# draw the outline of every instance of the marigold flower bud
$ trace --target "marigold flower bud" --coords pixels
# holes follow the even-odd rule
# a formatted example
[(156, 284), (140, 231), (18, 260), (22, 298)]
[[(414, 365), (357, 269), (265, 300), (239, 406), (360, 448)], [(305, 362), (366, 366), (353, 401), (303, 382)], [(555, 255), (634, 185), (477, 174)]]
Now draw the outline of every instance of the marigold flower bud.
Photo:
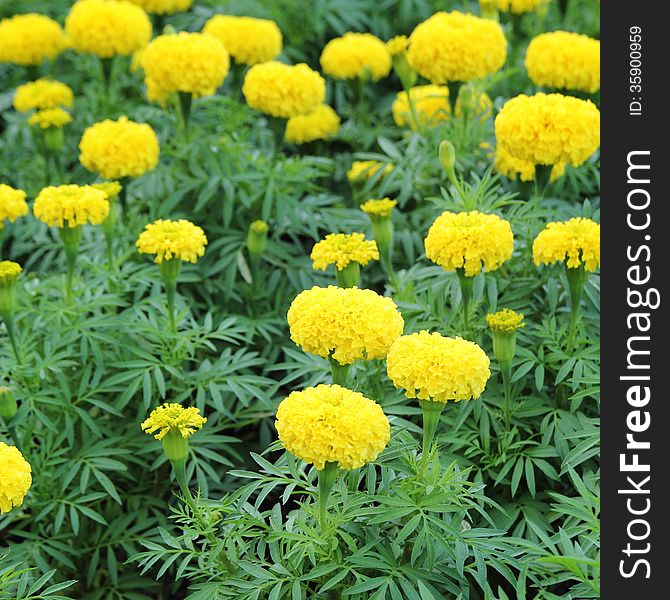
[(7, 422), (12, 419), (18, 410), (18, 406), (12, 390), (5, 386), (0, 386), (0, 418), (5, 420)]
[(501, 363), (510, 363), (513, 359), (515, 355), (517, 330), (526, 326), (523, 321), (524, 315), (506, 308), (498, 312), (486, 315), (486, 321), (492, 333), (494, 357)]
[(246, 245), (251, 258), (256, 261), (262, 256), (266, 247), (269, 227), (267, 223), (261, 220), (256, 220), (251, 223), (248, 229), (246, 241)]

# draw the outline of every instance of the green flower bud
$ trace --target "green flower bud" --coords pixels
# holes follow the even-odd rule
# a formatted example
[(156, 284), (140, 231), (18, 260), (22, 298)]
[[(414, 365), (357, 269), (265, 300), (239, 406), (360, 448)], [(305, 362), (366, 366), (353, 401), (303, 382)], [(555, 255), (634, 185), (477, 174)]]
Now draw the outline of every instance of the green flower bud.
[(5, 386), (0, 386), (0, 418), (7, 422), (12, 419), (17, 412), (18, 408), (16, 400), (11, 389)]
[(188, 451), (189, 443), (188, 438), (183, 437), (178, 431), (171, 430), (161, 440), (165, 456), (172, 462), (176, 462), (185, 461), (188, 455)]
[(484, 18), (495, 20), (497, 21), (499, 17), (498, 12), (498, 0), (480, 0), (480, 6), (481, 16)]
[(450, 181), (456, 185), (455, 165), (456, 156), (455, 149), (452, 143), (447, 140), (443, 140), (440, 144), (438, 154), (440, 162)]
[(264, 252), (266, 247), (269, 227), (267, 223), (261, 220), (256, 220), (250, 224), (247, 235), (246, 244), (249, 253), (253, 261), (258, 261)]

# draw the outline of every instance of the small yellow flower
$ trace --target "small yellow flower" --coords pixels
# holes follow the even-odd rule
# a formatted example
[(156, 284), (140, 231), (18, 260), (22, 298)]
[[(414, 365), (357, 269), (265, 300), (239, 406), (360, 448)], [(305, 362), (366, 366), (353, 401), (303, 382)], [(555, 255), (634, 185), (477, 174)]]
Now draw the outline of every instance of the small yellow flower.
[(507, 308), (505, 308), (497, 312), (486, 315), (486, 323), (493, 332), (507, 333), (511, 333), (521, 328), (525, 327), (524, 319), (524, 315)]
[(507, 52), (506, 38), (500, 25), (496, 21), (454, 11), (449, 13), (443, 12), (436, 13), (416, 27), (410, 37), (407, 58), (411, 67), (418, 73), (433, 83), (440, 84), (457, 81), (464, 82), (482, 78), (499, 70), (505, 63)]
[(550, 0), (497, 0), (498, 4), (498, 9), (503, 12), (510, 12), (514, 14), (522, 14), (536, 11), (549, 3)]
[(347, 173), (348, 180), (352, 183), (371, 178), (380, 172), (385, 175), (391, 172), (394, 167), (392, 164), (386, 164), (379, 161), (371, 160), (367, 160), (365, 161), (353, 161), (351, 167)]
[(13, 105), (16, 110), (20, 112), (25, 112), (33, 109), (40, 110), (61, 107), (68, 108), (72, 108), (74, 99), (73, 93), (70, 87), (61, 82), (42, 78), (38, 80), (19, 86), (16, 91), (13, 101)]
[(51, 108), (49, 109), (39, 110), (28, 119), (28, 124), (38, 126), (42, 129), (56, 128), (60, 128), (72, 122), (72, 117), (68, 112), (60, 108)]
[(4, 287), (8, 287), (14, 284), (15, 281), (22, 271), (21, 267), (18, 263), (11, 261), (5, 260), (0, 262), (0, 286)]
[(192, 263), (196, 263), (199, 257), (204, 255), (207, 239), (203, 229), (186, 220), (181, 219), (177, 221), (165, 220), (159, 220), (147, 225), (135, 244), (140, 254), (156, 254), (155, 263), (160, 264), (165, 260), (176, 259)]
[(564, 262), (569, 269), (578, 269), (582, 264), (587, 272), (594, 272), (600, 265), (600, 225), (592, 220), (584, 218), (573, 218), (565, 222), (551, 222), (538, 234), (532, 246), (535, 265)]
[[(518, 177), (523, 182), (533, 181), (535, 178), (535, 164), (530, 161), (518, 159), (514, 157), (500, 145), (495, 149), (494, 167), (496, 171), (513, 181)], [(566, 163), (553, 164), (550, 180), (551, 182), (555, 181), (564, 175), (566, 167)]]
[(8, 513), (12, 508), (21, 506), (32, 484), (31, 466), (16, 447), (0, 442), (0, 513)]
[(412, 114), (409, 100), (411, 99), (420, 125), (433, 125), (439, 122), (448, 120), (451, 112), (449, 101), (449, 90), (447, 86), (429, 85), (414, 86), (408, 92), (404, 91), (398, 92), (392, 106), (393, 119), (398, 127), (410, 126), (413, 130), (417, 128)]
[(340, 125), (340, 119), (336, 112), (329, 106), (324, 104), (320, 106), (313, 112), (305, 115), (298, 115), (290, 118), (287, 123), (285, 134), (285, 141), (290, 143), (301, 144), (317, 140), (330, 138), (334, 136), (338, 133)]
[(116, 179), (124, 177), (138, 177), (151, 170), (157, 165), (160, 150), (157, 136), (151, 126), (145, 123), (136, 123), (123, 116), (116, 121), (106, 119), (87, 128), (84, 132), (79, 144), (80, 155), (79, 160), (84, 167), (106, 179)]
[(375, 460), (384, 449), (390, 438), (390, 427), (388, 419), (380, 406), (360, 393), (335, 385), (319, 385), (293, 392), (279, 404), (275, 425), (281, 442), (285, 449), (301, 460), (314, 465), (317, 470), (323, 470), (327, 463), (336, 463), (341, 469), (355, 469)]
[(384, 358), (394, 340), (402, 334), (404, 321), (395, 304), (390, 298), (384, 297), (371, 290), (330, 286), (326, 288), (316, 287), (301, 292), (293, 301), (287, 315), (292, 340), (305, 351), (327, 358), (331, 357), (342, 365), (350, 364), (359, 359), (369, 360)]
[(47, 59), (53, 59), (64, 50), (67, 44), (65, 34), (57, 22), (44, 15), (33, 13), (27, 13), (0, 20), (0, 63), (11, 63), (23, 65), (38, 65)]
[(495, 129), (497, 144), (515, 158), (541, 165), (553, 165), (564, 163), (579, 166), (597, 150), (600, 144), (600, 112), (593, 102), (559, 94), (547, 94), (539, 93), (532, 96), (520, 95), (508, 101), (495, 118)]
[(392, 68), (391, 55), (384, 42), (372, 34), (366, 33), (357, 33), (349, 32), (343, 36), (334, 39), (327, 43), (322, 52), (320, 59), (320, 63), (325, 73), (336, 79), (370, 78), (375, 81), (387, 76)]
[(142, 51), (141, 64), (145, 74), (145, 81), (150, 99), (160, 100), (170, 94), (178, 92), (189, 93), (196, 97), (213, 95), (223, 82), (229, 71), (230, 63), (229, 53), (217, 38), (211, 35), (200, 33), (179, 32), (174, 34), (165, 34), (157, 37)]
[(543, 33), (532, 39), (526, 52), (525, 65), (530, 79), (539, 86), (583, 91), (589, 93), (596, 93), (600, 88), (600, 41), (581, 34), (563, 31), (556, 31), (548, 33)]
[(486, 214), (475, 211), (456, 213), (445, 211), (432, 223), (425, 241), (426, 256), (429, 260), (441, 266), (448, 272), (463, 268), (466, 277), (476, 276), (484, 267), (488, 273), (497, 269), (512, 256), (514, 239), (510, 224), (496, 215)]
[(61, 228), (66, 226), (72, 228), (89, 223), (95, 225), (102, 223), (109, 213), (109, 203), (104, 192), (87, 185), (82, 186), (70, 184), (66, 185), (45, 187), (39, 193), (33, 205), (33, 212), (36, 218), (50, 226)]
[(389, 53), (392, 57), (405, 53), (408, 47), (409, 43), (409, 39), (404, 35), (397, 35), (386, 42), (386, 46)]
[(458, 337), (452, 338), (442, 336), (438, 333), (425, 331), (399, 337), (390, 348), (387, 359), (387, 373), (396, 388), (404, 388), (406, 397), (437, 402), (458, 401), (478, 398), (483, 391), (490, 376), (490, 360), (484, 351), (475, 343)]
[(193, 4), (193, 0), (128, 0), (132, 3), (142, 7), (142, 8), (149, 13), (160, 15), (168, 15), (189, 10)]
[(25, 200), (26, 194), (23, 190), (15, 189), (8, 185), (0, 183), (0, 231), (4, 226), (3, 222), (6, 220), (12, 223), (18, 218), (24, 216), (28, 213), (28, 206)]
[(245, 16), (215, 15), (204, 24), (203, 33), (209, 34), (219, 39), (235, 61), (240, 64), (251, 65), (267, 62), (273, 60), (282, 52), (282, 34), (276, 23), (272, 20), (255, 18)]
[(275, 61), (253, 65), (247, 72), (243, 82), (242, 91), (249, 106), (271, 116), (285, 119), (314, 112), (324, 102), (325, 94), (325, 82), (321, 75), (303, 63), (292, 66)]
[(141, 425), (142, 430), (149, 435), (153, 435), (155, 439), (161, 440), (170, 432), (178, 433), (182, 438), (187, 439), (190, 437), (206, 423), (207, 419), (201, 416), (198, 408), (194, 407), (185, 408), (177, 403), (166, 403), (153, 410), (150, 415)]
[(397, 200), (392, 200), (387, 197), (382, 199), (372, 199), (368, 200), (360, 206), (361, 210), (367, 214), (372, 218), (373, 217), (384, 218), (390, 216), (394, 208), (397, 204)]
[(376, 242), (372, 240), (365, 240), (363, 233), (341, 234), (333, 233), (328, 235), (322, 240), (314, 245), (310, 256), (315, 270), (326, 270), (329, 265), (334, 264), (338, 270), (342, 270), (352, 262), (362, 265), (367, 265), (370, 260), (379, 260), (379, 253)]
[(65, 21), (65, 29), (72, 48), (78, 52), (94, 54), (101, 58), (111, 58), (118, 55), (127, 56), (145, 46), (151, 38), (152, 29), (150, 19), (143, 9), (125, 0), (78, 0), (72, 7)]

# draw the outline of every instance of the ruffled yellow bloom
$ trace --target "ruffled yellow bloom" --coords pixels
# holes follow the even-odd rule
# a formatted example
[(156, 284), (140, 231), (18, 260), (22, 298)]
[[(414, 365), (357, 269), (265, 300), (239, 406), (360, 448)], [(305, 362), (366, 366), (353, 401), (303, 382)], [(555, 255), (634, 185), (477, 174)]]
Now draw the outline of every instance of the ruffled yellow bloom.
[(285, 141), (290, 143), (301, 144), (317, 140), (326, 139), (333, 137), (338, 133), (340, 125), (340, 119), (334, 109), (327, 105), (323, 104), (311, 113), (304, 115), (298, 115), (290, 118), (287, 123), (285, 133)]
[(490, 360), (484, 351), (475, 343), (458, 337), (451, 338), (425, 331), (403, 336), (396, 340), (389, 351), (387, 359), (387, 372), (395, 387), (404, 389), (406, 397), (445, 403), (450, 400), (458, 401), (478, 398), (482, 393), (490, 376)]
[(102, 223), (109, 213), (109, 203), (105, 193), (88, 185), (70, 185), (52, 186), (46, 187), (42, 189), (35, 200), (33, 207), (33, 213), (35, 217), (50, 226), (55, 226), (61, 228), (65, 226), (72, 228), (89, 223), (95, 225)]
[(507, 308), (505, 308), (497, 312), (489, 314), (486, 317), (487, 324), (492, 331), (502, 333), (511, 333), (521, 328), (525, 327), (524, 319), (524, 315)]
[(275, 425), (281, 442), (285, 449), (298, 458), (320, 470), (324, 469), (326, 463), (336, 463), (341, 469), (355, 469), (375, 460), (384, 449), (390, 438), (390, 427), (389, 422), (380, 405), (357, 392), (335, 385), (320, 385), (293, 392), (279, 404)]
[(405, 53), (408, 47), (409, 43), (409, 39), (404, 35), (399, 35), (394, 37), (386, 42), (386, 46), (389, 53), (392, 57)]
[(391, 172), (394, 167), (392, 164), (385, 164), (379, 161), (371, 160), (367, 160), (365, 161), (353, 161), (351, 167), (347, 173), (347, 177), (350, 182), (359, 182), (363, 180), (371, 178), (381, 171), (382, 176)]
[(0, 513), (8, 513), (12, 508), (20, 506), (23, 502), (32, 484), (31, 467), (17, 448), (0, 442)]
[(121, 184), (116, 181), (106, 181), (92, 184), (92, 187), (101, 191), (103, 191), (108, 199), (116, 197), (121, 192), (122, 188)]
[(501, 26), (496, 21), (454, 11), (449, 13), (439, 12), (417, 26), (411, 35), (407, 58), (413, 69), (433, 83), (441, 84), (454, 81), (469, 81), (484, 77), (499, 70), (505, 64), (507, 43)]
[(0, 20), (0, 63), (11, 63), (23, 65), (40, 65), (44, 60), (54, 58), (65, 49), (67, 44), (65, 34), (57, 22), (44, 15), (33, 13), (27, 13)]
[(21, 266), (17, 263), (12, 261), (5, 260), (0, 262), (0, 286), (5, 287), (12, 286), (22, 271)]
[(182, 438), (187, 439), (190, 437), (206, 423), (207, 419), (201, 416), (198, 408), (194, 407), (185, 408), (181, 405), (177, 403), (166, 403), (153, 410), (150, 415), (141, 425), (142, 430), (149, 435), (153, 435), (155, 439), (161, 440), (170, 432), (178, 433)]
[(506, 103), (495, 119), (496, 142), (515, 158), (542, 165), (553, 165), (561, 163), (568, 163), (575, 167), (581, 164), (598, 149), (600, 142), (600, 113), (597, 107), (590, 101), (559, 94), (548, 94), (538, 93), (533, 96), (519, 95)]
[(372, 199), (368, 200), (360, 206), (360, 209), (371, 217), (377, 217), (382, 218), (390, 216), (394, 207), (397, 205), (397, 200), (392, 200), (387, 197), (382, 199)]
[(106, 179), (116, 179), (124, 177), (138, 177), (151, 170), (157, 165), (159, 156), (159, 145), (157, 137), (150, 125), (133, 122), (122, 116), (116, 121), (106, 119), (87, 128), (84, 132), (79, 144), (80, 155), (79, 160), (84, 167)]
[(193, 0), (128, 0), (132, 3), (142, 7), (146, 11), (153, 14), (164, 15), (172, 14), (189, 10), (193, 4)]
[(235, 61), (240, 64), (251, 65), (267, 62), (276, 58), (282, 52), (282, 34), (276, 23), (272, 20), (255, 18), (243, 16), (215, 15), (204, 24), (203, 33), (209, 34), (219, 39)]
[(207, 34), (180, 32), (181, 33), (160, 35), (151, 42), (142, 53), (141, 62), (145, 75), (145, 83), (155, 99), (177, 92), (189, 93), (196, 97), (212, 95), (223, 82), (229, 71), (230, 62), (228, 52), (217, 38)]
[(43, 78), (38, 80), (19, 86), (16, 91), (13, 101), (13, 105), (16, 110), (20, 112), (25, 112), (34, 109), (41, 110), (59, 107), (72, 108), (74, 97), (71, 88), (65, 84), (58, 81)]
[(111, 58), (118, 55), (127, 56), (145, 46), (151, 38), (152, 30), (150, 19), (143, 9), (125, 0), (78, 0), (72, 7), (65, 21), (66, 32), (71, 46), (78, 52), (95, 54), (101, 58)]
[(310, 256), (315, 270), (326, 270), (329, 265), (334, 264), (338, 270), (342, 270), (352, 262), (362, 265), (367, 265), (370, 260), (379, 260), (379, 253), (376, 242), (372, 240), (365, 240), (363, 233), (341, 234), (333, 233), (328, 235), (322, 240), (314, 245)]
[(182, 219), (177, 221), (165, 220), (159, 220), (147, 225), (138, 238), (136, 243), (139, 253), (150, 254), (156, 254), (155, 262), (160, 264), (165, 260), (176, 259), (193, 263), (197, 262), (198, 258), (203, 256), (208, 242), (203, 229), (187, 220)]
[(565, 222), (551, 222), (538, 234), (532, 246), (535, 265), (563, 262), (571, 269), (579, 268), (583, 263), (585, 271), (594, 272), (600, 265), (600, 224), (586, 218), (573, 218)]
[(568, 89), (594, 93), (600, 89), (600, 41), (581, 34), (563, 31), (555, 31), (548, 33), (543, 33), (532, 39), (526, 51), (525, 66), (530, 79), (538, 86)]
[(514, 14), (520, 14), (534, 12), (543, 6), (548, 4), (550, 0), (498, 0), (498, 10), (505, 12), (510, 12)]
[(243, 84), (242, 91), (249, 106), (274, 117), (289, 119), (294, 116), (312, 113), (323, 103), (325, 96), (325, 82), (321, 75), (303, 63), (293, 66), (288, 65), (275, 61), (270, 61), (265, 63), (254, 65), (247, 72)]
[[(533, 162), (515, 158), (501, 146), (497, 146), (495, 152), (494, 167), (496, 171), (513, 181), (518, 177), (523, 182), (533, 181), (535, 178), (535, 165)], [(550, 180), (552, 182), (558, 179), (564, 175), (566, 167), (565, 163), (553, 164)]]
[(388, 75), (392, 66), (391, 55), (384, 42), (372, 34), (366, 33), (356, 33), (350, 32), (341, 37), (336, 38), (327, 43), (322, 52), (320, 59), (320, 63), (324, 72), (335, 79), (352, 79), (360, 77), (369, 78), (376, 81)]
[(512, 256), (514, 239), (510, 224), (496, 215), (486, 214), (475, 211), (456, 213), (445, 211), (432, 223), (425, 241), (426, 257), (449, 272), (463, 268), (467, 277), (475, 276), (484, 268), (489, 272), (497, 269)]
[(26, 194), (23, 190), (15, 189), (8, 185), (0, 183), (0, 231), (4, 226), (3, 222), (6, 220), (12, 223), (18, 218), (24, 216), (28, 213), (28, 206), (25, 200)]
[(331, 357), (342, 365), (350, 364), (359, 359), (370, 360), (384, 358), (394, 340), (402, 334), (404, 321), (395, 304), (390, 298), (381, 296), (372, 290), (331, 286), (325, 288), (315, 287), (300, 293), (293, 301), (287, 315), (291, 338), (303, 350), (326, 358)]
[(29, 124), (38, 126), (42, 129), (54, 128), (60, 128), (72, 122), (72, 116), (66, 111), (61, 108), (57, 107), (48, 109), (40, 110), (29, 117), (28, 122)]

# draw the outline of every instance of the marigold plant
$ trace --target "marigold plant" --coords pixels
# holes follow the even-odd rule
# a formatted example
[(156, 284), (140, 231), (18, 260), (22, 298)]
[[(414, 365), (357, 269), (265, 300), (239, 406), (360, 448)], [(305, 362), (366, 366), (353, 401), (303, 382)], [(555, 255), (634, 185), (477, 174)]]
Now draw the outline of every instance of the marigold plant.
[(17, 111), (24, 112), (34, 109), (41, 110), (60, 107), (65, 108), (72, 108), (74, 99), (73, 90), (64, 83), (57, 81), (43, 78), (38, 80), (21, 85), (17, 87), (13, 102), (13, 106)]
[(551, 222), (538, 234), (533, 243), (533, 256), (536, 265), (564, 262), (568, 268), (575, 269), (583, 265), (586, 271), (593, 272), (600, 266), (600, 225), (590, 219), (582, 218), (573, 218), (565, 222)]

